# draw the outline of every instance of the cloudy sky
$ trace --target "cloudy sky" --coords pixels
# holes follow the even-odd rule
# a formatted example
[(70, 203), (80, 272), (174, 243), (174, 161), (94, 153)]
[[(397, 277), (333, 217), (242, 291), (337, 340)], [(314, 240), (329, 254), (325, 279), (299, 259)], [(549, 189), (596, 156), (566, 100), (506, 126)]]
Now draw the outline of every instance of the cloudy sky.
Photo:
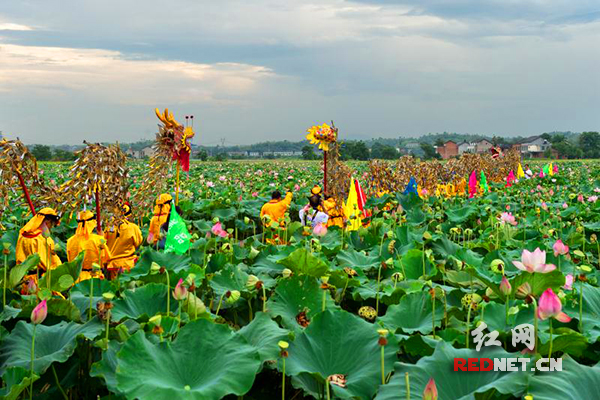
[(319, 0), (206, 0), (131, 1), (119, 0), (22, 0), (0, 2), (0, 130), (10, 137), (18, 136), (27, 143), (80, 143), (84, 140), (124, 142), (153, 137), (156, 128), (155, 107), (172, 109), (177, 119), (193, 113), (198, 123), (196, 143), (215, 144), (224, 138), (228, 144), (246, 144), (266, 140), (301, 140), (307, 127), (334, 119), (343, 138), (412, 136), (441, 131), (522, 136), (557, 130), (600, 130), (600, 2), (596, 0)]

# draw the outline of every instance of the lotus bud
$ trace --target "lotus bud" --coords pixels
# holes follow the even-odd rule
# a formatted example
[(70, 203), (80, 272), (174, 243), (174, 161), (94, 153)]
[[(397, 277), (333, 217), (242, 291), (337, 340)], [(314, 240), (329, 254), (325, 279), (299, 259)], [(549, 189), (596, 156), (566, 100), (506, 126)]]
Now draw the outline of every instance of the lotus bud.
[(392, 274), (392, 279), (396, 282), (404, 280), (404, 275), (400, 272), (396, 272)]
[(251, 290), (255, 288), (257, 283), (259, 282), (259, 278), (254, 275), (249, 275), (245, 286), (249, 289)]
[(438, 394), (434, 379), (432, 378), (431, 377), (427, 384), (423, 393), (422, 399), (425, 400), (437, 400), (438, 398)]
[(190, 286), (194, 285), (195, 277), (196, 279), (196, 274), (190, 273), (186, 278), (185, 283)]
[(113, 300), (115, 296), (114, 293), (110, 292), (106, 292), (102, 294), (103, 299), (107, 302), (109, 302)]
[(185, 299), (187, 295), (187, 289), (183, 284), (183, 279), (179, 279), (178, 283), (173, 291), (173, 296), (176, 300), (180, 301)]
[(234, 290), (229, 292), (231, 294), (226, 298), (226, 302), (230, 304), (232, 304), (238, 301), (241, 295), (241, 294), (238, 290)]
[(47, 302), (48, 301), (44, 300), (38, 304), (33, 310), (31, 314), (31, 322), (35, 325), (42, 323), (46, 318), (47, 316)]
[(290, 269), (286, 268), (282, 271), (282, 276), (285, 278), (289, 278), (293, 273)]
[(259, 252), (258, 250), (253, 247), (251, 247), (249, 254), (249, 258), (252, 259), (256, 258), (258, 256)]
[(524, 283), (518, 287), (516, 293), (516, 297), (522, 299), (527, 297), (532, 294), (532, 290), (531, 285), (527, 282)]
[(151, 274), (156, 274), (160, 272), (161, 268), (161, 266), (155, 262), (152, 262), (150, 269)]
[(162, 319), (161, 315), (155, 315), (149, 319), (149, 323), (155, 326), (159, 326), (161, 325), (161, 321)]
[(512, 289), (512, 287), (510, 283), (504, 275), (500, 284), (499, 287), (500, 290), (503, 295), (507, 296), (511, 293)]
[(493, 272), (498, 273), (503, 273), (504, 269), (504, 262), (500, 259), (494, 259), (491, 263), (490, 267)]
[(244, 217), (244, 222), (246, 225), (250, 224), (250, 218), (248, 217)]
[(431, 233), (429, 231), (425, 231), (423, 234), (423, 239), (426, 240), (430, 240), (432, 237)]

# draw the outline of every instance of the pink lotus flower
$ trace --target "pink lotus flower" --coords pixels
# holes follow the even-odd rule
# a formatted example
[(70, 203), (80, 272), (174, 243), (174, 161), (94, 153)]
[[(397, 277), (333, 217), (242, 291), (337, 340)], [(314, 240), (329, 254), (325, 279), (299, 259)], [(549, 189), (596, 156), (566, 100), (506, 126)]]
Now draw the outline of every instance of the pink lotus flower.
[(557, 240), (553, 246), (554, 253), (555, 257), (559, 255), (564, 255), (569, 253), (569, 247), (566, 245), (559, 239), (560, 240)]
[(563, 287), (563, 289), (568, 290), (572, 290), (572, 286), (574, 281), (574, 277), (572, 274), (568, 274), (565, 278), (565, 284)]
[(550, 287), (547, 290), (543, 292), (539, 300), (538, 307), (538, 316), (541, 320), (545, 320), (551, 317), (556, 319), (561, 322), (567, 323), (572, 319), (562, 311), (562, 305), (560, 300)]
[(542, 202), (541, 206), (544, 211), (547, 211), (548, 209), (548, 207), (546, 203), (544, 202)]
[(552, 264), (546, 264), (546, 252), (536, 248), (534, 252), (530, 252), (524, 249), (522, 253), (522, 257), (521, 261), (513, 261), (513, 263), (518, 269), (532, 273), (538, 272), (541, 273), (545, 273), (555, 270), (556, 266)]
[(252, 197), (258, 197), (258, 195), (259, 195), (257, 191), (251, 193)]
[(33, 310), (31, 314), (31, 322), (36, 325), (42, 323), (45, 319), (47, 316), (47, 304), (46, 300), (44, 300), (36, 306)]
[(563, 209), (569, 208), (568, 207), (567, 203), (563, 203), (562, 206)]
[(295, 184), (294, 189), (296, 192), (300, 190), (300, 186), (297, 184)]
[(326, 228), (325, 224), (318, 224), (314, 227), (313, 232), (313, 234), (317, 236), (324, 236), (327, 232), (327, 226)]
[(30, 278), (27, 283), (27, 292), (28, 294), (32, 294), (36, 293), (38, 288), (36, 283), (34, 279), (32, 278)]
[(589, 197), (588, 197), (587, 201), (590, 202), (595, 203), (597, 201), (598, 197), (599, 196), (594, 195)]
[(507, 223), (511, 225), (516, 226), (517, 224), (515, 217), (510, 213), (509, 212), (505, 212), (503, 213), (502, 213), (499, 220), (503, 223)]
[(221, 224), (222, 223), (218, 222), (211, 228), (211, 232), (215, 235), (224, 238), (228, 237), (228, 233), (223, 229)]
[(582, 194), (579, 194), (577, 198), (577, 199), (579, 202), (583, 202), (584, 200), (584, 198)]
[(424, 390), (422, 398), (424, 400), (437, 400), (438, 398), (438, 394), (434, 379), (430, 377), (430, 379)]
[(511, 293), (512, 289), (510, 282), (509, 282), (505, 276), (503, 276), (502, 280), (499, 286), (500, 291), (506, 296), (507, 296)]
[(188, 293), (187, 289), (183, 284), (183, 279), (180, 278), (174, 290), (173, 291), (173, 296), (176, 300), (180, 301), (185, 299)]
[(208, 181), (207, 183), (206, 181), (206, 186), (210, 188), (213, 188), (215, 186), (213, 182), (212, 181)]
[(226, 178), (225, 176), (221, 176), (220, 175), (219, 180), (223, 182), (224, 180), (225, 182)]
[(154, 242), (154, 236), (153, 232), (149, 232), (147, 239), (147, 243), (151, 244), (152, 243)]

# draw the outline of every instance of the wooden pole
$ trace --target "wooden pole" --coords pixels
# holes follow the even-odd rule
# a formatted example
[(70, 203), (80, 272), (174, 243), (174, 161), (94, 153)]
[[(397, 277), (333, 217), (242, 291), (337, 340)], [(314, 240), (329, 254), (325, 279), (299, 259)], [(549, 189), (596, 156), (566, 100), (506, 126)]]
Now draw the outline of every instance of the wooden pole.
[(100, 198), (98, 189), (96, 189), (95, 192), (96, 213), (97, 228), (97, 232), (100, 236), (102, 233), (101, 221), (100, 202)]
[(176, 207), (178, 205), (179, 197), (180, 176), (180, 164), (177, 160), (176, 173), (176, 196), (175, 203)]
[(32, 215), (36, 215), (36, 212), (33, 204), (26, 186), (23, 178), (20, 172), (16, 171), (17, 177), (18, 175), (19, 182), (24, 194), (26, 200), (29, 206)]
[(327, 193), (327, 151), (324, 150), (323, 152), (324, 162), (324, 173), (323, 192), (325, 196)]

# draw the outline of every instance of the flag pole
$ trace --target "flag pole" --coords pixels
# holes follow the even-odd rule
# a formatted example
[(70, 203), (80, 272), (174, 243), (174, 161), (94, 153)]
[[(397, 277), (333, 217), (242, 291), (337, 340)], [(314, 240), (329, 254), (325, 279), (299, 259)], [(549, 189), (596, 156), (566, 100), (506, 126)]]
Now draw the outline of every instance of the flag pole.
[(29, 207), (32, 214), (32, 215), (36, 215), (36, 212), (33, 204), (21, 173), (18, 171), (16, 171), (17, 176), (19, 180), (20, 185), (23, 191), (24, 195)]
[(179, 200), (179, 196), (180, 176), (180, 164), (177, 160), (176, 165), (176, 195), (175, 204), (177, 207)]
[(323, 192), (325, 196), (327, 193), (327, 151), (325, 150), (323, 150), (324, 168), (324, 178), (323, 187), (324, 185)]
[(102, 234), (101, 220), (100, 201), (100, 197), (99, 192), (97, 187), (95, 190), (96, 216), (97, 226), (97, 232), (98, 234)]

